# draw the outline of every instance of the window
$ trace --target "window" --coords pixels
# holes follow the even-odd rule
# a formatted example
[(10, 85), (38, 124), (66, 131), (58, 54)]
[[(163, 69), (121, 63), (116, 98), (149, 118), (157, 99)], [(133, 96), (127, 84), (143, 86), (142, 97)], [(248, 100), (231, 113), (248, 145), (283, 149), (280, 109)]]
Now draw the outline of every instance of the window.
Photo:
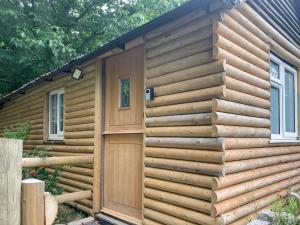
[(128, 78), (124, 79), (120, 79), (120, 108), (128, 108), (130, 105), (130, 79)]
[(61, 89), (50, 92), (49, 97), (49, 139), (56, 140), (63, 139), (64, 131), (64, 89)]
[(272, 139), (297, 139), (298, 135), (297, 126), (297, 73), (295, 69), (283, 61), (279, 58), (271, 54), (270, 70), (271, 82), (271, 123)]

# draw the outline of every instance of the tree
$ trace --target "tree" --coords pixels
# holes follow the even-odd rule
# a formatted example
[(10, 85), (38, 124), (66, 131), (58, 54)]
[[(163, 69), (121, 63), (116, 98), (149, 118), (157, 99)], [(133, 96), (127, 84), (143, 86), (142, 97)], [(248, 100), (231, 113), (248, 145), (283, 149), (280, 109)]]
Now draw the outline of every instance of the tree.
[(180, 5), (184, 0), (1, 0), (0, 6), (0, 97), (16, 89), (25, 83), (44, 73), (48, 72), (67, 62), (71, 59), (79, 56), (99, 47), (126, 32)]

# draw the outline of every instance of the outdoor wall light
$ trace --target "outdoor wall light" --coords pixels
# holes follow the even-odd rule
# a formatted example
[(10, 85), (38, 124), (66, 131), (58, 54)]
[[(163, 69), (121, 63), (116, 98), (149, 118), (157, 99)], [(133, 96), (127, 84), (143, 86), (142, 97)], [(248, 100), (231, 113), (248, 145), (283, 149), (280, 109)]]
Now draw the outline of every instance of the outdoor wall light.
[(83, 74), (82, 70), (81, 70), (77, 68), (76, 67), (72, 74), (72, 78), (76, 80), (81, 80), (83, 78)]

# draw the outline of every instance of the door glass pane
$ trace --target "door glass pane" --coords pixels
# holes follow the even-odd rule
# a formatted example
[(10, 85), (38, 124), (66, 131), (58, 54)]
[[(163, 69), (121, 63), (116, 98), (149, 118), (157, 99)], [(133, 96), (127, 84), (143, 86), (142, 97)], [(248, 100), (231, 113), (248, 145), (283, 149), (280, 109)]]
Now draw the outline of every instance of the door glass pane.
[(120, 106), (121, 108), (125, 108), (130, 106), (130, 79), (121, 79), (120, 82)]
[(294, 77), (293, 73), (290, 72), (286, 70), (285, 73), (285, 131), (288, 132), (295, 132), (295, 90)]
[(272, 134), (280, 134), (280, 93), (279, 88), (273, 87), (272, 85), (271, 90), (271, 124)]
[(272, 76), (279, 79), (279, 65), (276, 63), (272, 61), (271, 60), (270, 66), (270, 70), (271, 76)]
[(62, 133), (64, 130), (64, 94), (60, 94), (59, 97), (60, 98), (59, 101), (60, 106), (59, 107), (59, 129)]
[(55, 94), (50, 96), (50, 111), (49, 109), (50, 113), (49, 117), (50, 119), (50, 134), (57, 134), (57, 94)]

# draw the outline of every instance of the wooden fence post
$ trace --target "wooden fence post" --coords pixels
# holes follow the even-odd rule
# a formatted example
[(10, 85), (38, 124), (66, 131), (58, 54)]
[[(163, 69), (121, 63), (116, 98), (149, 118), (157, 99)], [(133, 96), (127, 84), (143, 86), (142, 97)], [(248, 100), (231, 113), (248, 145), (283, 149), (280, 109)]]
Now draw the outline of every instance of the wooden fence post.
[(0, 225), (20, 225), (20, 198), (21, 190), (22, 168), (22, 149), (23, 141), (19, 140), (0, 138)]
[(22, 209), (22, 218), (21, 216), (22, 225), (45, 225), (45, 199), (44, 195), (45, 183), (46, 182), (35, 179), (28, 179), (22, 181), (22, 201), (21, 205)]

